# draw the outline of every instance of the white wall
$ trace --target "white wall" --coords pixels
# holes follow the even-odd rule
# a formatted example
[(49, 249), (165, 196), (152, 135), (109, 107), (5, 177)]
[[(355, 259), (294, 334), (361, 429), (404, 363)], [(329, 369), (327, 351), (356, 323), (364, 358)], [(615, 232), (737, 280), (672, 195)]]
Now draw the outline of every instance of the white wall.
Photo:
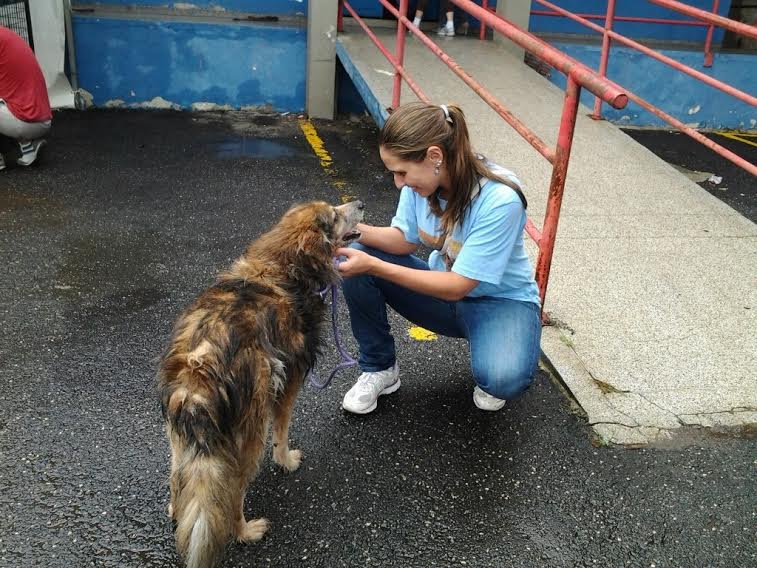
[(35, 54), (43, 72), (47, 86), (52, 108), (74, 107), (74, 96), (67, 78), (64, 73), (65, 49), (64, 0), (34, 0), (30, 5), (33, 38)]

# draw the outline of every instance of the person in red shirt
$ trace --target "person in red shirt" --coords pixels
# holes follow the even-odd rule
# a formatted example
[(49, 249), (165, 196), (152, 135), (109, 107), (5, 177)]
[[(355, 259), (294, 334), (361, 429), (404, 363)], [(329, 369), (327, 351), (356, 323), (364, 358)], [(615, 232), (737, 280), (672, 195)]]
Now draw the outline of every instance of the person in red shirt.
[[(24, 39), (7, 28), (0, 26), (0, 135), (5, 135), (18, 141), (21, 151), (17, 163), (22, 166), (30, 166), (37, 158), (40, 150), (46, 143), (44, 137), (50, 132), (52, 116), (46, 85), (42, 72), (33, 52)], [(5, 169), (5, 160), (0, 153), (0, 170)]]

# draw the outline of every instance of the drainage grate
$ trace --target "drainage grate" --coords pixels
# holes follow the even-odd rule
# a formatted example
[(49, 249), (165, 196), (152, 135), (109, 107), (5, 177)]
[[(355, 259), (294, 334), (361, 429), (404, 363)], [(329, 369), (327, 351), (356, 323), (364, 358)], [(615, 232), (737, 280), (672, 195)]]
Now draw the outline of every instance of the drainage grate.
[(31, 19), (29, 9), (29, 0), (0, 0), (0, 25), (10, 29), (26, 40), (33, 49), (33, 41)]

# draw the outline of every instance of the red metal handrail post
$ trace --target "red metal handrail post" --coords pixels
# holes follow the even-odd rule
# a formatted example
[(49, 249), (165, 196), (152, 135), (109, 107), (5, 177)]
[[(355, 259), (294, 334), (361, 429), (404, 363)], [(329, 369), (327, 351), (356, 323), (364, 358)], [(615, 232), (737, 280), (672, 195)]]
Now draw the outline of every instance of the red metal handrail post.
[[(603, 39), (599, 73), (602, 78), (606, 77), (607, 73), (608, 62), (611, 45), (611, 38), (609, 33), (612, 29), (615, 15), (616, 0), (608, 0), (605, 22), (605, 30), (603, 34)], [(602, 101), (599, 97), (595, 97), (594, 110), (592, 116), (593, 119), (597, 120), (601, 119), (601, 113)]]
[(544, 305), (560, 211), (564, 190), (568, 166), (577, 116), (581, 87), (570, 73), (567, 77), (567, 83), (559, 132), (545, 215), (535, 275), (540, 294), (542, 309)]
[[(402, 18), (397, 18), (397, 33), (395, 57), (399, 65), (404, 66), (404, 53), (406, 34), (406, 30)], [(402, 78), (401, 74), (395, 69), (392, 103), (392, 109), (396, 109), (400, 105)], [(402, 17), (406, 17), (408, 8), (408, 0), (400, 0), (399, 8), (399, 12)]]
[[(715, 25), (712, 22), (708, 27), (705, 43), (704, 54), (704, 67), (711, 67), (713, 62), (712, 42)], [(719, 0), (713, 0), (713, 6), (712, 10), (713, 14), (717, 15), (719, 8)]]
[(343, 12), (344, 8), (343, 4), (343, 0), (338, 0), (337, 26), (337, 32), (343, 32)]
[[(485, 39), (486, 31), (486, 26), (484, 22), (480, 20), (480, 28), (479, 37), (480, 41)], [(482, 0), (482, 8), (488, 11), (488, 0)]]
[[(366, 34), (376, 46), (384, 57), (390, 62), (392, 66), (404, 79), (413, 92), (417, 95), (420, 100), (430, 103), (430, 100), (407, 72), (402, 65), (397, 62), (393, 54), (389, 51), (352, 7), (345, 0), (344, 6), (356, 23), (364, 30)], [(399, 14), (393, 6), (387, 2), (387, 5), (391, 7), (397, 17)], [(383, 3), (387, 0), (379, 0)]]

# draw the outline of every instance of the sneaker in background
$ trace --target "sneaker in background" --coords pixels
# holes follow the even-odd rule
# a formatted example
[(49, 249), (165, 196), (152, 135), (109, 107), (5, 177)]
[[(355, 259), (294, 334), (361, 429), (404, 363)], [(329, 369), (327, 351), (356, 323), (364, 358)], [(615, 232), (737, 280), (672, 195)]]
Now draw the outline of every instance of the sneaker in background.
[(437, 33), (438, 36), (449, 37), (454, 37), (455, 31), (453, 22), (448, 21), (445, 26), (440, 27)]
[(362, 373), (353, 387), (345, 394), (342, 405), (345, 410), (358, 414), (367, 414), (376, 409), (378, 396), (392, 393), (399, 389), (401, 383), (399, 377), (399, 368), (396, 362), (393, 367), (382, 371)]
[(16, 163), (23, 166), (31, 166), (37, 158), (40, 150), (47, 143), (43, 138), (26, 143), (20, 143), (21, 154)]

